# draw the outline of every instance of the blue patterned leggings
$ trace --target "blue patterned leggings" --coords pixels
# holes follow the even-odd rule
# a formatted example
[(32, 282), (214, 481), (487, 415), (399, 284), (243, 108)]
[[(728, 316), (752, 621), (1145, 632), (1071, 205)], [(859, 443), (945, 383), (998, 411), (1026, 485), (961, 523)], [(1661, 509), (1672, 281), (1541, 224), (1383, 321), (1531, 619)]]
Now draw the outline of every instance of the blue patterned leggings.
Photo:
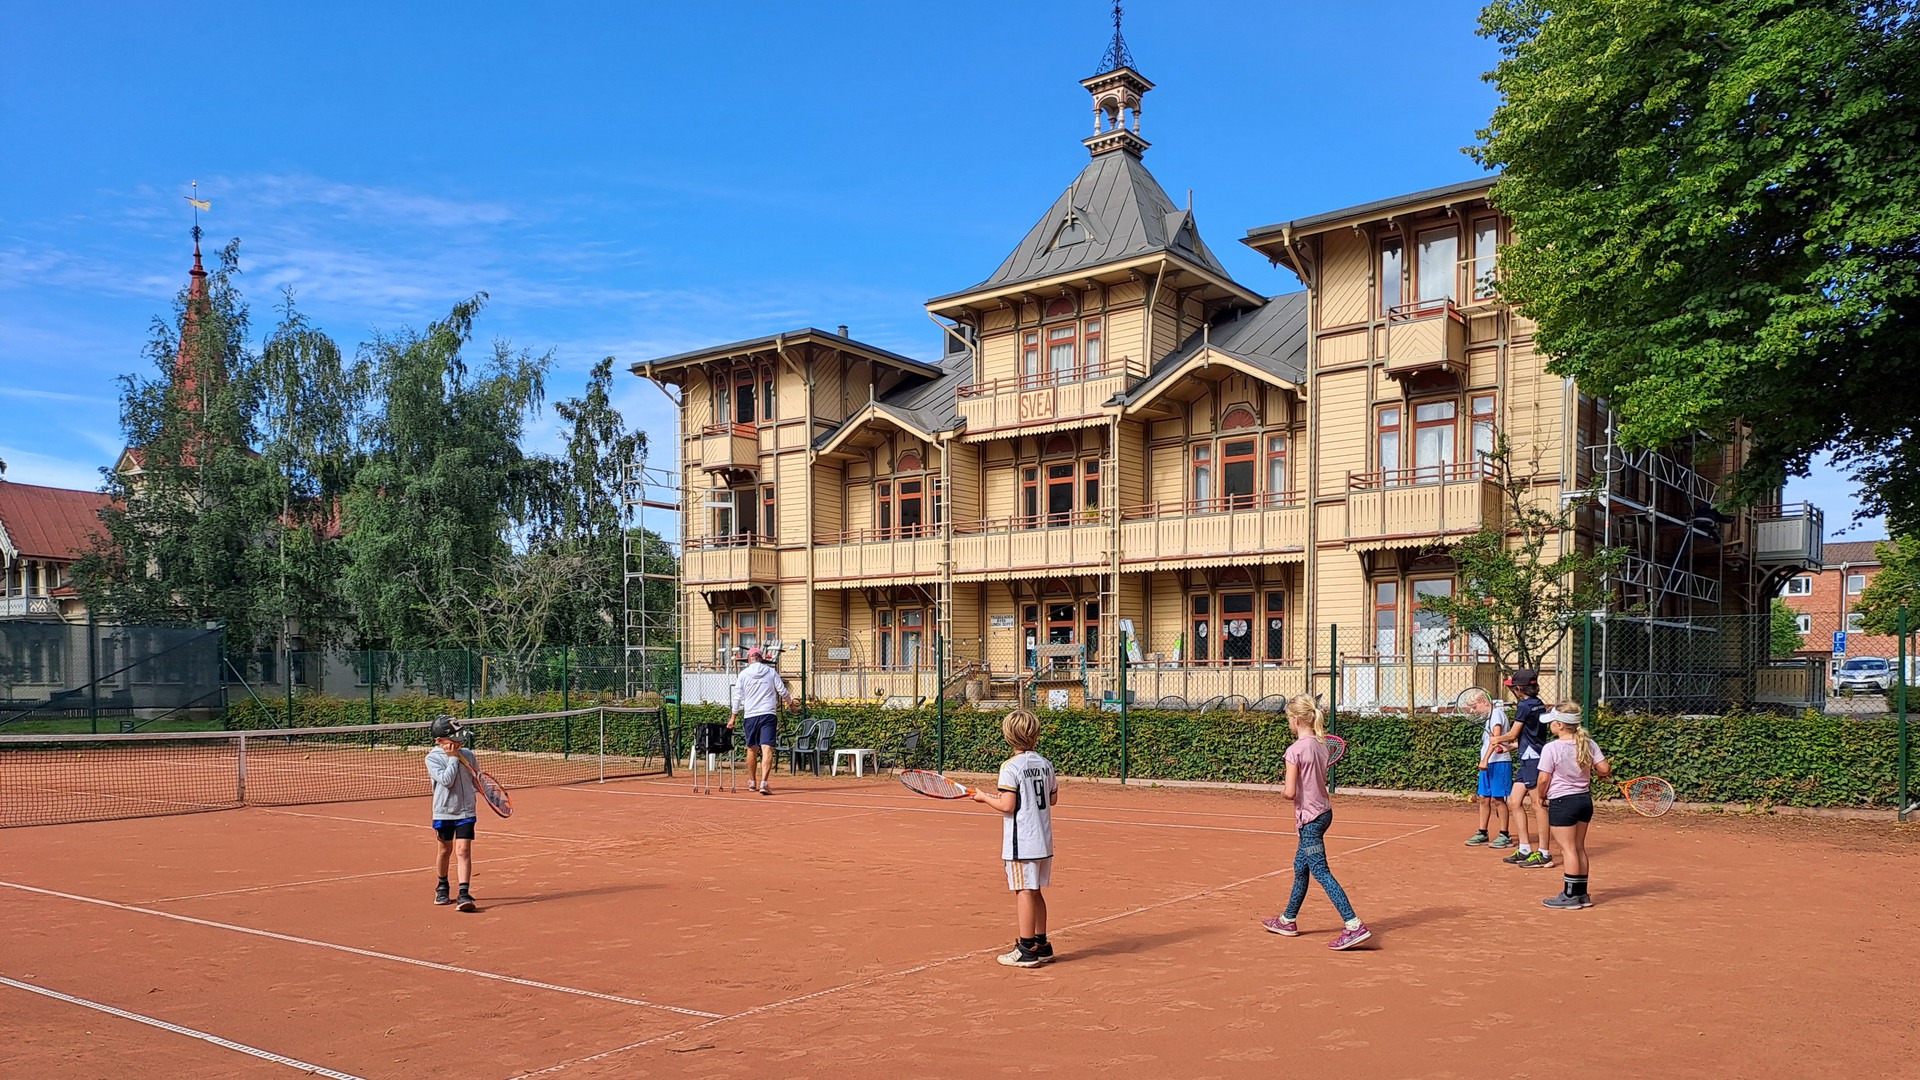
[(1297, 916), (1308, 891), (1308, 875), (1318, 882), (1343, 920), (1355, 919), (1354, 910), (1344, 890), (1332, 874), (1327, 860), (1324, 838), (1333, 821), (1333, 813), (1331, 809), (1299, 827), (1299, 842), (1294, 863), (1294, 877), (1290, 899), (1284, 915), (1289, 921)]

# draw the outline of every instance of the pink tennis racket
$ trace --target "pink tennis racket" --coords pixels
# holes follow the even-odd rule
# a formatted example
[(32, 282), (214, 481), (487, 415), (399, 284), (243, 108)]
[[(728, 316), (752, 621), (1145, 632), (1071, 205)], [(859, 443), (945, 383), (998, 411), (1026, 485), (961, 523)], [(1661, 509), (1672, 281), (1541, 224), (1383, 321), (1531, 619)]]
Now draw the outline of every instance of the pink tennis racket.
[(902, 784), (912, 791), (932, 798), (952, 800), (967, 797), (972, 793), (970, 789), (937, 772), (914, 769), (902, 770), (899, 777)]
[(1341, 760), (1346, 751), (1346, 742), (1341, 737), (1329, 734), (1321, 737), (1328, 750), (1328, 767)]

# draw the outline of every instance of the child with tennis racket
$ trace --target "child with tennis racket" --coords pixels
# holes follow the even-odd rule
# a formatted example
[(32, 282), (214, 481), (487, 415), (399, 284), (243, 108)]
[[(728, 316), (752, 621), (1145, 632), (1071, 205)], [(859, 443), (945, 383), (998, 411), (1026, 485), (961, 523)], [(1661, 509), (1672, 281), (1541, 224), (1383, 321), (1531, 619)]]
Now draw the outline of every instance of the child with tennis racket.
[[(1483, 719), (1483, 731), (1478, 773), (1477, 799), (1479, 816), (1477, 831), (1465, 842), (1467, 846), (1511, 847), (1513, 843), (1507, 830), (1507, 802), (1512, 785), (1512, 769), (1511, 756), (1501, 743), (1507, 721), (1505, 702), (1495, 702), (1485, 690), (1476, 687), (1465, 691), (1461, 698), (1468, 712)], [(1497, 838), (1489, 840), (1489, 829), (1497, 823), (1499, 831)]]
[[(477, 817), (477, 791), (471, 769), (476, 769), (468, 746), (472, 737), (450, 716), (438, 716), (431, 722), (429, 732), (435, 744), (426, 756), (426, 767), (433, 784), (432, 824), (439, 839), (438, 880), (434, 901), (436, 905), (457, 904), (458, 910), (469, 913), (477, 907), (469, 891), (472, 865), (471, 848)], [(457, 873), (459, 895), (450, 897), (449, 862)]]
[(1332, 874), (1326, 858), (1325, 835), (1334, 820), (1327, 781), (1328, 748), (1318, 733), (1324, 721), (1313, 698), (1301, 694), (1288, 702), (1287, 715), (1294, 740), (1285, 754), (1286, 769), (1282, 794), (1294, 803), (1299, 834), (1291, 896), (1283, 914), (1262, 921), (1265, 930), (1288, 937), (1299, 936), (1296, 918), (1308, 892), (1308, 875), (1320, 884), (1344, 922), (1344, 929), (1327, 947), (1336, 951), (1349, 949), (1371, 938), (1371, 933), (1355, 913), (1346, 893)]
[(1042, 890), (1049, 886), (1053, 852), (1050, 809), (1057, 803), (1057, 779), (1052, 765), (1036, 751), (1041, 726), (1036, 715), (1026, 709), (1014, 709), (1002, 721), (1002, 734), (1015, 753), (1001, 766), (996, 792), (972, 791), (969, 797), (1003, 813), (1003, 856), (1010, 890), (1015, 894), (1017, 937), (1014, 949), (997, 957), (1002, 965), (1029, 968), (1054, 961), (1054, 951), (1047, 938), (1047, 907)]
[(1584, 728), (1580, 705), (1571, 701), (1561, 701), (1546, 717), (1554, 739), (1542, 749), (1539, 761), (1540, 784), (1546, 798), (1549, 825), (1561, 852), (1563, 867), (1563, 892), (1541, 901), (1546, 908), (1579, 909), (1593, 905), (1588, 892), (1588, 861), (1585, 839), (1594, 814), (1590, 780), (1596, 768), (1602, 777), (1612, 779), (1612, 771), (1603, 753)]

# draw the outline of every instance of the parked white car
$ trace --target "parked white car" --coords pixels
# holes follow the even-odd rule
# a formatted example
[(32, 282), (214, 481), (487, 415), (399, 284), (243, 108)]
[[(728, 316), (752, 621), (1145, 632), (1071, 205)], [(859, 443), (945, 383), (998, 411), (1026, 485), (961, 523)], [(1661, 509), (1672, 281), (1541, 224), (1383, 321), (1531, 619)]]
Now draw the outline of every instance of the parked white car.
[(1893, 666), (1887, 659), (1871, 657), (1856, 657), (1845, 660), (1834, 672), (1830, 680), (1831, 691), (1835, 693), (1885, 693), (1889, 689), (1893, 673)]

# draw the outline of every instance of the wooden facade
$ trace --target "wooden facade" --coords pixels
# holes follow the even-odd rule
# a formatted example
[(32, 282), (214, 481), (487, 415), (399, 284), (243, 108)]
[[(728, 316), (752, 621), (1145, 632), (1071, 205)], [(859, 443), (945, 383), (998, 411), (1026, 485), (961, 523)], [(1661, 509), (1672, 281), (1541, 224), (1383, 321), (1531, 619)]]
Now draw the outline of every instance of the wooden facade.
[[(635, 373), (678, 389), (683, 470), (687, 657), (722, 663), (749, 643), (806, 639), (821, 696), (927, 695), (936, 637), (956, 678), (1028, 682), (1069, 667), (1087, 689), (1114, 690), (1124, 633), (1135, 699), (1248, 697), (1325, 689), (1336, 650), (1345, 669), (1341, 700), (1392, 706), (1444, 702), (1487, 673), (1471, 649), (1422, 616), (1419, 599), (1457, 587), (1447, 546), (1501, 518), (1502, 498), (1488, 453), (1502, 436), (1547, 501), (1587, 486), (1598, 469), (1609, 485), (1631, 482), (1613, 456), (1605, 407), (1546, 369), (1528, 321), (1492, 296), (1496, 255), (1509, 230), (1483, 180), (1252, 230), (1244, 241), (1297, 278), (1304, 291), (1267, 297), (1232, 280), (1140, 163), (1141, 140), (1087, 140), (1094, 160), (991, 279), (926, 305), (946, 331), (940, 362), (914, 361), (839, 335), (810, 329), (634, 365)], [(1741, 612), (1763, 604), (1774, 570), (1744, 545), (1753, 523), (1737, 515), (1708, 543), (1663, 540), (1656, 517), (1695, 518), (1697, 505), (1643, 513), (1647, 556), (1669, 568), (1660, 605), (1675, 579), (1702, 583), (1683, 597), (1691, 614)], [(1695, 480), (1706, 489), (1737, 462), (1737, 446), (1643, 458), (1682, 503)], [(1601, 514), (1564, 543), (1621, 542)]]

